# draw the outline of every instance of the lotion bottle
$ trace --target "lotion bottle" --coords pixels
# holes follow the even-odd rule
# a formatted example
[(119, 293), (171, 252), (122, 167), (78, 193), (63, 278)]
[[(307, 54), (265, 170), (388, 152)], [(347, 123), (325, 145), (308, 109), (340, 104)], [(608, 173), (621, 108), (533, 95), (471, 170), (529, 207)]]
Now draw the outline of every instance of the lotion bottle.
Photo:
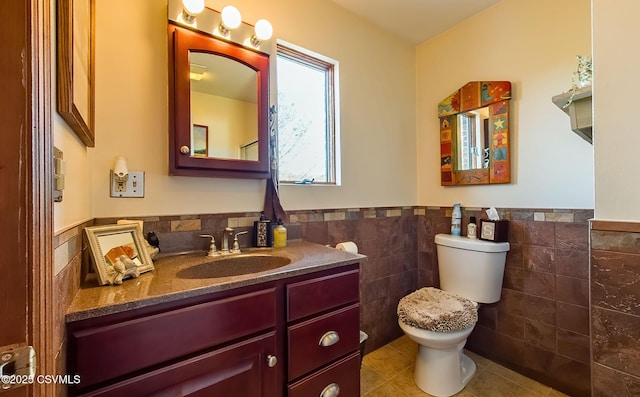
[(461, 234), (461, 204), (459, 203), (455, 203), (453, 209), (452, 214), (451, 235), (458, 236), (462, 235)]
[(287, 241), (287, 230), (280, 219), (278, 219), (277, 225), (273, 230), (273, 248), (279, 248), (286, 247)]

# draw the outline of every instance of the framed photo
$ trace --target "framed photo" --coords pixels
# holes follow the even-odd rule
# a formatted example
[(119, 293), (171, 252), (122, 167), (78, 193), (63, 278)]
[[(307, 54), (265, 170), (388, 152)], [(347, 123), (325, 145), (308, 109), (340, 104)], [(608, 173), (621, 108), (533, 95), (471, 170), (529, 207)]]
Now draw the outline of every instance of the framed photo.
[(137, 224), (126, 224), (124, 225), (110, 225), (87, 227), (85, 230), (88, 240), (92, 258), (94, 263), (99, 283), (103, 285), (121, 284), (124, 279), (131, 277), (138, 277), (140, 274), (154, 269), (153, 263), (146, 246), (141, 230)]
[(85, 145), (89, 147), (95, 147), (94, 117), (95, 113), (95, 108), (94, 25), (94, 0), (58, 0), (57, 5), (57, 111)]
[(208, 126), (202, 125), (194, 124), (192, 137), (193, 141), (192, 145), (193, 147), (193, 156), (200, 157), (208, 157)]

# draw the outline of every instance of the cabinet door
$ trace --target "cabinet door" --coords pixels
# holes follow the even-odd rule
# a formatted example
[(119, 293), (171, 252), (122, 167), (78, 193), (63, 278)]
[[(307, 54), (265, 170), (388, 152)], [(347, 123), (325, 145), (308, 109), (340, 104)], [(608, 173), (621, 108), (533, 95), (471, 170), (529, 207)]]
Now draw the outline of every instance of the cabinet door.
[(282, 387), (278, 385), (278, 373), (281, 362), (272, 367), (267, 364), (269, 356), (275, 354), (276, 348), (275, 332), (267, 334), (180, 362), (83, 395), (90, 396), (113, 397), (117, 396), (192, 397), (226, 397), (231, 396), (254, 397), (275, 397), (281, 394)]
[(86, 328), (81, 324), (70, 325), (68, 337), (70, 350), (68, 368), (70, 372), (80, 374), (81, 384), (77, 386), (80, 392), (104, 383), (152, 368), (213, 348), (250, 335), (254, 335), (276, 327), (276, 288), (270, 288), (250, 293), (243, 294), (124, 321)]

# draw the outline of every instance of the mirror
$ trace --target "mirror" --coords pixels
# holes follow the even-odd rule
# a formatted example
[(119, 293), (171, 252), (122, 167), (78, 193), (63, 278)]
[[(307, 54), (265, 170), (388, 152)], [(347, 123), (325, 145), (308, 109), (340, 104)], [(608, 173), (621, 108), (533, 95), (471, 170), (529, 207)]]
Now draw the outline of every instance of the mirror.
[(192, 131), (191, 144), (191, 155), (196, 156), (226, 159), (258, 161), (258, 150), (248, 151), (247, 147), (257, 146), (258, 137), (257, 88), (256, 71), (246, 65), (222, 56), (189, 50), (190, 74), (190, 104)]
[(485, 107), (457, 114), (457, 120), (456, 137), (459, 143), (457, 157), (457, 166), (459, 170), (481, 169), (489, 167), (489, 107)]
[(171, 175), (201, 176), (243, 178), (268, 178), (270, 174), (268, 122), (268, 93), (269, 55), (255, 50), (251, 50), (200, 31), (196, 31), (168, 22), (169, 51), (170, 122), (169, 129), (170, 148), (169, 158)]
[(510, 183), (509, 128), (509, 101), (511, 97), (511, 83), (506, 81), (477, 82), (470, 82), (440, 102), (438, 106), (438, 115), (440, 119), (441, 163), (441, 185), (458, 185), (504, 183)]

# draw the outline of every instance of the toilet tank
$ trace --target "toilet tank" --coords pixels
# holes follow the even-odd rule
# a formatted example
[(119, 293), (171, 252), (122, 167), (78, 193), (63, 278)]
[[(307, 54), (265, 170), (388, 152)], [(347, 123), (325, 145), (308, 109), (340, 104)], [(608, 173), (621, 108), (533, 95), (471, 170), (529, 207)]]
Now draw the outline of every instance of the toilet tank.
[(500, 300), (506, 257), (510, 247), (508, 242), (499, 243), (446, 234), (437, 234), (434, 239), (437, 246), (437, 255), (441, 289), (461, 296), (479, 303), (493, 303)]

